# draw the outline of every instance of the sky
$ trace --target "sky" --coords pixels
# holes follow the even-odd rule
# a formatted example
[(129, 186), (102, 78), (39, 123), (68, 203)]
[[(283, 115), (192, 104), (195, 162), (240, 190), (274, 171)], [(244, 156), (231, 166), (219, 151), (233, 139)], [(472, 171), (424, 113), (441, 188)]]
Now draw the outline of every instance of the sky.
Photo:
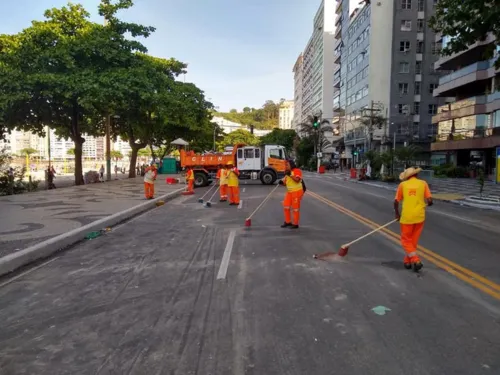
[[(188, 64), (188, 73), (185, 77), (186, 82), (192, 82), (205, 91), (205, 95), (221, 111), (228, 111), (233, 108), (240, 110), (246, 106), (258, 108), (267, 100), (292, 99), (294, 82), (292, 70), (298, 56), (303, 50), (313, 30), (313, 19), (321, 0), (134, 0), (134, 7), (120, 14), (120, 18), (156, 28), (156, 33), (143, 41), (151, 55), (167, 58), (173, 57)], [(0, 0), (0, 34), (16, 33), (29, 26), (32, 20), (41, 20), (45, 9), (64, 6), (68, 0)], [(102, 22), (97, 13), (98, 0), (75, 0), (89, 11), (96, 22)]]

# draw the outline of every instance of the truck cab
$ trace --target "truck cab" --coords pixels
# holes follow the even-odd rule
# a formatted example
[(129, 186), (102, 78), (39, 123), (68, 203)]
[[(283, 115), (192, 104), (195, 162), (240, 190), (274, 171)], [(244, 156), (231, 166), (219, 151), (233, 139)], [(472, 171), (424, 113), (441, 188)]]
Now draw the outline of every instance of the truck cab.
[(279, 145), (265, 145), (263, 146), (245, 146), (237, 148), (236, 155), (236, 164), (240, 174), (240, 179), (260, 179), (263, 184), (273, 184), (278, 178), (282, 178), (284, 175), (287, 163), (287, 156), (285, 148)]

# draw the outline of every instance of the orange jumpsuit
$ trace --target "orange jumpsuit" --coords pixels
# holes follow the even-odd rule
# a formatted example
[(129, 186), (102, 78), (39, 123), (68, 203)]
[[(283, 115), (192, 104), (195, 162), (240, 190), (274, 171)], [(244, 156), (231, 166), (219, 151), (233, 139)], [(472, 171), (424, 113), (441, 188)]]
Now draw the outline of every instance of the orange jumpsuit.
[(404, 261), (405, 264), (420, 262), (420, 259), (417, 254), (418, 241), (422, 232), (424, 225), (425, 217), (426, 199), (431, 198), (431, 193), (428, 185), (426, 182), (415, 177), (412, 177), (407, 180), (400, 183), (397, 190), (395, 200), (402, 203), (402, 213), (399, 221), (401, 230), (401, 244), (406, 253)]
[(229, 196), (229, 200), (230, 204), (235, 205), (239, 205), (240, 201), (239, 192), (239, 172), (237, 168), (232, 168), (227, 170), (227, 180)]
[(228, 197), (227, 173), (225, 169), (222, 168), (218, 170), (216, 177), (219, 181), (220, 189), (220, 201), (223, 202), (227, 201)]
[(191, 193), (194, 192), (194, 171), (191, 169), (187, 171), (186, 175), (186, 179), (188, 183), (187, 191)]
[[(287, 189), (283, 202), (285, 223), (299, 226), (300, 214), (300, 208), (301, 200), (304, 194), (303, 190), (302, 181), (302, 173), (300, 169), (294, 168), (291, 172), (291, 176), (285, 176), (284, 180), (283, 182)], [(300, 181), (298, 183), (291, 178), (292, 176), (296, 177), (300, 177)], [(293, 211), (293, 217), (292, 219), (291, 210)]]
[(156, 180), (157, 174), (157, 170), (155, 166), (151, 166), (147, 168), (146, 167), (144, 178), (144, 188), (145, 198), (148, 199), (153, 199), (154, 195), (154, 181)]

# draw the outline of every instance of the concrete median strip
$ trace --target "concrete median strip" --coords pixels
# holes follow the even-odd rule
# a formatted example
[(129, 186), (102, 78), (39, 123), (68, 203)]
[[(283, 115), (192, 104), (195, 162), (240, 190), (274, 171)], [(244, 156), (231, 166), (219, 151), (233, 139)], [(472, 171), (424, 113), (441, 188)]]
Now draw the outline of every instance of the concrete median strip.
[(165, 202), (179, 196), (185, 189), (181, 188), (174, 191), (154, 199), (145, 202), (125, 210), (116, 213), (65, 233), (61, 234), (32, 246), (0, 258), (0, 276), (7, 274), (33, 262), (47, 257), (78, 242), (82, 241), (89, 232), (100, 230), (107, 227), (111, 227), (116, 225), (139, 214), (157, 207), (157, 202), (161, 201)]

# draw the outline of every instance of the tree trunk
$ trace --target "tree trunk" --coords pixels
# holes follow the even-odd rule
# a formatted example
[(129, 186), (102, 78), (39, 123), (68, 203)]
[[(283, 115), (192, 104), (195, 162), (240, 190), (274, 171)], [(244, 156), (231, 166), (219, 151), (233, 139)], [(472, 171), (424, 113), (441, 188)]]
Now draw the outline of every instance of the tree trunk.
[(154, 161), (156, 161), (156, 156), (154, 152), (153, 146), (151, 144), (149, 145), (150, 147), (152, 159)]
[(75, 185), (83, 185), (84, 183), (83, 173), (82, 158), (82, 146), (85, 140), (82, 136), (79, 128), (79, 124), (78, 120), (79, 112), (78, 101), (74, 100), (72, 111), (71, 125), (72, 125), (71, 137), (74, 143), (75, 147)]
[(132, 147), (130, 159), (129, 172), (129, 178), (135, 178), (136, 176), (136, 166), (137, 162), (138, 152), (140, 148), (134, 147)]
[(78, 140), (74, 140), (75, 150), (75, 185), (83, 185), (84, 183), (83, 173), (82, 156), (82, 148), (84, 139), (80, 137), (80, 139)]

